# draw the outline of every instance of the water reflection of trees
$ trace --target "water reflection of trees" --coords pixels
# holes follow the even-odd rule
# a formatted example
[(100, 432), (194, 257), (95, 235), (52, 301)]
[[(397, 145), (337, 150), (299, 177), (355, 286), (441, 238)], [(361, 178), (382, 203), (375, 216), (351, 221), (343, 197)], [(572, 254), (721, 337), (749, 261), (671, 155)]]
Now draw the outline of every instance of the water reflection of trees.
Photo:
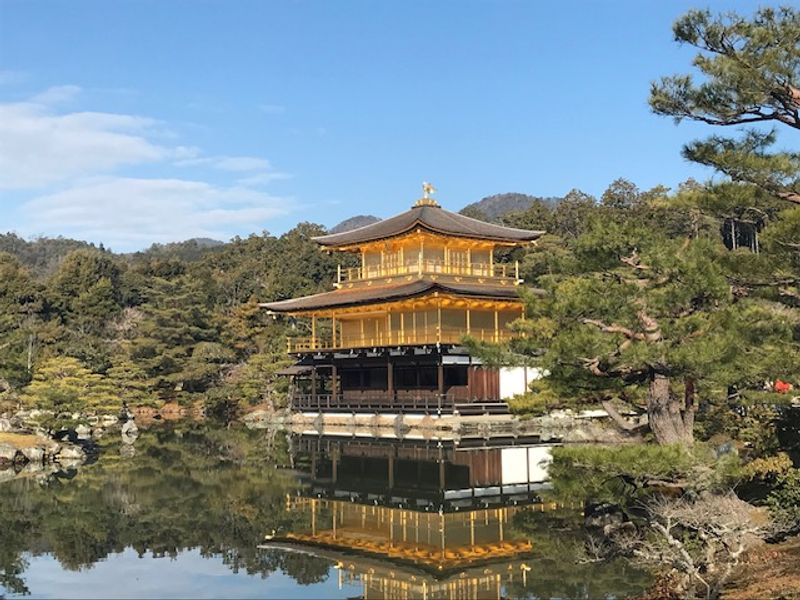
[(272, 443), (263, 433), (234, 429), (219, 429), (206, 425), (183, 425), (154, 429), (143, 434), (136, 443), (136, 455), (130, 458), (121, 457), (118, 443), (104, 443), (101, 461), (83, 468), (75, 479), (52, 477), (42, 484), (32, 479), (15, 480), (0, 486), (0, 584), (11, 593), (26, 593), (24, 552), (36, 555), (51, 553), (65, 569), (76, 570), (87, 568), (106, 557), (130, 547), (140, 554), (175, 557), (184, 550), (198, 548), (203, 556), (218, 556), (232, 571), (265, 576), (280, 569), (304, 584), (323, 580), (328, 570), (328, 562), (304, 556), (302, 560), (282, 552), (266, 552), (256, 549), (267, 531), (304, 525), (297, 521), (305, 517), (285, 511), (286, 494), (298, 485), (290, 473), (276, 469), (275, 464), (288, 462), (285, 443)]
[(514, 516), (511, 527), (519, 535), (525, 535), (534, 540), (532, 553), (528, 564), (532, 567), (527, 580), (536, 580), (534, 585), (522, 586), (522, 579), (517, 579), (506, 586), (507, 596), (517, 598), (613, 598), (626, 597), (641, 593), (649, 580), (648, 576), (622, 559), (596, 561), (587, 551), (587, 536), (583, 526), (583, 513), (574, 509), (560, 509), (555, 511), (541, 512), (533, 510), (521, 511)]

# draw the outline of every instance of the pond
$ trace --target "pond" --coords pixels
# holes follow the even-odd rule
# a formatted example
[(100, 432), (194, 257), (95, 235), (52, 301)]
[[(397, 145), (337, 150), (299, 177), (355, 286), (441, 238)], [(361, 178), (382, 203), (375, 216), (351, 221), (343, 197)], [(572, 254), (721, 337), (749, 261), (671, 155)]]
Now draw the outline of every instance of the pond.
[(620, 598), (641, 592), (648, 583), (647, 577), (624, 562), (585, 562), (582, 499), (566, 505), (548, 501), (546, 475), (547, 447), (506, 440), (375, 439), (370, 437), (323, 437), (187, 422), (154, 426), (143, 431), (134, 445), (122, 444), (116, 436), (101, 440), (98, 460), (74, 470), (41, 475), (23, 473), (0, 485), (0, 597), (245, 598)]

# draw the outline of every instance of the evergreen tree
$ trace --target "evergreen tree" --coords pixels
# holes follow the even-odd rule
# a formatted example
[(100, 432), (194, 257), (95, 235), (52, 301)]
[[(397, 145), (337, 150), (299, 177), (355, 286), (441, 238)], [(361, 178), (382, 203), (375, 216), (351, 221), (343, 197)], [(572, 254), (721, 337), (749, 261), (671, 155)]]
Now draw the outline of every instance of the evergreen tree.
[(93, 373), (82, 365), (77, 359), (69, 357), (59, 357), (46, 360), (37, 368), (31, 383), (25, 390), (22, 399), (31, 406), (52, 410), (58, 413), (73, 413), (86, 410), (117, 411), (121, 405), (121, 399), (117, 390), (102, 375)]
[(36, 354), (37, 344), (37, 332), (39, 328), (42, 303), (40, 289), (32, 280), (27, 271), (14, 257), (7, 253), (0, 252), (0, 379), (7, 381), (11, 386), (18, 387), (28, 382)]
[(718, 200), (714, 196), (732, 192), (729, 188), (701, 192), (693, 189), (679, 193), (664, 206), (662, 197), (631, 208), (593, 206), (575, 229), (584, 232), (577, 237), (555, 238), (531, 252), (524, 262), (544, 293), (528, 296), (529, 314), (524, 326), (527, 337), (517, 342), (517, 350), (533, 356), (549, 374), (544, 383), (551, 395), (601, 401), (622, 425), (628, 426), (607, 400), (618, 399), (646, 409), (652, 431), (659, 443), (692, 443), (694, 418), (698, 401), (723, 402), (732, 388), (763, 396), (764, 381), (776, 378), (798, 379), (800, 372), (796, 314), (775, 309), (767, 298), (738, 293), (735, 277), (750, 276), (772, 260), (768, 254), (729, 253), (711, 215), (700, 213), (700, 207), (733, 203), (735, 199)]
[[(677, 21), (673, 28), (676, 42), (690, 44), (700, 50), (692, 62), (704, 77), (699, 84), (689, 75), (666, 76), (651, 86), (650, 103), (655, 113), (674, 117), (676, 121), (689, 119), (723, 127), (753, 124), (765, 124), (800, 129), (800, 13), (789, 7), (779, 9), (761, 8), (749, 19), (733, 13), (715, 17), (708, 11), (692, 10)], [(776, 131), (751, 128), (738, 138), (715, 136), (688, 144), (683, 153), (690, 160), (711, 166), (738, 181), (750, 182), (785, 200), (800, 205), (800, 155), (792, 151), (768, 152), (776, 140)]]

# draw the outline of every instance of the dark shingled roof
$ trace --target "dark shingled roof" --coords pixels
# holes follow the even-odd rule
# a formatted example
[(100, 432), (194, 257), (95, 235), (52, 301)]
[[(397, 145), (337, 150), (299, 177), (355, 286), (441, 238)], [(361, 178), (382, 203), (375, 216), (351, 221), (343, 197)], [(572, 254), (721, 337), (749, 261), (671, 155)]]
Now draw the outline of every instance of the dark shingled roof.
[(363, 287), (348, 289), (341, 289), (309, 296), (262, 304), (260, 306), (276, 313), (286, 313), (306, 311), (327, 308), (344, 307), (388, 301), (419, 296), (436, 291), (470, 297), (500, 299), (518, 299), (518, 288), (514, 286), (501, 286), (466, 283), (435, 282), (419, 279), (414, 281), (392, 286)]
[(456, 236), (501, 242), (526, 242), (535, 240), (542, 236), (545, 232), (511, 228), (485, 222), (445, 210), (437, 206), (423, 205), (414, 207), (403, 213), (353, 230), (312, 238), (318, 243), (324, 246), (342, 246), (368, 242), (397, 236), (419, 227), (437, 233)]

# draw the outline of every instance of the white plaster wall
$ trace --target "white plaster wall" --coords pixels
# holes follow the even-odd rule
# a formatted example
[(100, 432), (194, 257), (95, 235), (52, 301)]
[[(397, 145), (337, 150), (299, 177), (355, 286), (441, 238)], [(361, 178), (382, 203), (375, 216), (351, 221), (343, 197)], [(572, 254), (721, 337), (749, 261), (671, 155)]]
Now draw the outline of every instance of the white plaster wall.
[(548, 469), (552, 459), (552, 446), (534, 446), (536, 447), (507, 448), (501, 449), (502, 485), (529, 483), (537, 483), (549, 480)]
[(549, 475), (548, 470), (552, 460), (552, 450), (553, 446), (537, 446), (528, 448), (529, 461), (529, 482), (541, 482), (549, 480)]
[(541, 377), (541, 372), (537, 369), (529, 367), (502, 367), (500, 370), (500, 399), (506, 399), (529, 392), (525, 384)]

